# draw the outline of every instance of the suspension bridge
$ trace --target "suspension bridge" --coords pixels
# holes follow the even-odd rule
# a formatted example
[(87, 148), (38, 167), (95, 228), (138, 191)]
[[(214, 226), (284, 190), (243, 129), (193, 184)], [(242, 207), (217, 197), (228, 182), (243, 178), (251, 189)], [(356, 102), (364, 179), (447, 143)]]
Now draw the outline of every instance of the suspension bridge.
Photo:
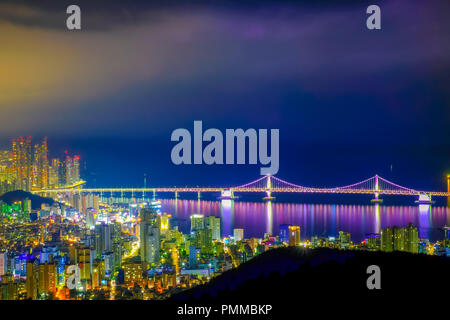
[(232, 187), (160, 187), (138, 188), (82, 188), (82, 186), (54, 189), (44, 189), (33, 191), (33, 193), (42, 194), (46, 194), (71, 193), (75, 192), (82, 193), (91, 193), (108, 194), (112, 195), (120, 192), (123, 198), (123, 193), (131, 193), (132, 197), (136, 194), (140, 194), (144, 197), (145, 193), (153, 193), (153, 197), (155, 198), (156, 193), (174, 193), (176, 198), (181, 193), (197, 193), (200, 199), (200, 194), (212, 192), (221, 194), (222, 198), (233, 198), (235, 193), (264, 193), (267, 199), (271, 199), (274, 193), (299, 193), (344, 194), (363, 194), (374, 195), (376, 201), (382, 195), (414, 196), (418, 196), (420, 201), (430, 201), (432, 196), (445, 197), (450, 197), (450, 191), (445, 192), (437, 191), (422, 191), (402, 186), (387, 180), (377, 175), (356, 183), (344, 186), (328, 188), (308, 187), (291, 183), (276, 177), (267, 175), (243, 185)]

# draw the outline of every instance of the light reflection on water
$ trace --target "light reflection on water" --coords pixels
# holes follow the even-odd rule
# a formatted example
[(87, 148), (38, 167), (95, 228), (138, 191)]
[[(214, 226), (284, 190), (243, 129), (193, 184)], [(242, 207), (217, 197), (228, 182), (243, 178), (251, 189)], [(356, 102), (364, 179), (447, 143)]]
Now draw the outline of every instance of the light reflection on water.
[(340, 205), (267, 202), (248, 202), (229, 200), (215, 201), (162, 199), (162, 211), (180, 219), (186, 219), (185, 230), (179, 230), (185, 233), (189, 232), (190, 215), (196, 213), (221, 217), (222, 236), (228, 236), (233, 234), (233, 228), (244, 228), (244, 234), (246, 238), (255, 237), (262, 238), (266, 232), (278, 236), (279, 224), (289, 224), (301, 226), (301, 239), (310, 239), (313, 235), (322, 236), (335, 236), (341, 231), (350, 232), (354, 241), (362, 241), (367, 233), (379, 233), (382, 228), (389, 226), (406, 226), (410, 222), (418, 227), (420, 238), (426, 238), (435, 241), (443, 238), (442, 226), (450, 225), (450, 208), (425, 205), (415, 206), (385, 206), (377, 204), (365, 205)]

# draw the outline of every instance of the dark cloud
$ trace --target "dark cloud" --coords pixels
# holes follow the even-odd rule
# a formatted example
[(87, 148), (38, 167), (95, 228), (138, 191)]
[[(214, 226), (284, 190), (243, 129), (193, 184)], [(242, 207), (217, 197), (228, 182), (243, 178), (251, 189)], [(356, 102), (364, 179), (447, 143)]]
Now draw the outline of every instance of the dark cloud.
[(65, 27), (60, 23), (64, 20), (66, 8), (74, 3), (82, 8), (84, 26), (86, 30), (108, 30), (116, 26), (126, 25), (147, 22), (151, 19), (158, 20), (158, 13), (163, 10), (187, 12), (191, 11), (204, 10), (224, 12), (239, 12), (251, 14), (261, 10), (271, 10), (283, 7), (295, 10), (299, 6), (309, 10), (313, 9), (320, 10), (341, 9), (356, 6), (362, 7), (372, 4), (373, 1), (363, 0), (342, 0), (338, 1), (318, 0), (313, 1), (307, 0), (187, 0), (160, 0), (156, 1), (134, 0), (125, 1), (121, 0), (80, 0), (76, 1), (68, 0), (42, 0), (38, 1), (26, 0), (4, 0), (0, 6), (0, 19), (14, 23), (37, 27), (61, 29)]
[[(365, 26), (365, 7), (372, 2), (350, 1), (247, 1), (243, 2), (219, 1), (169, 1), (148, 3), (141, 1), (76, 1), (83, 9), (83, 32), (65, 31), (65, 1), (40, 2), (8, 1), (0, 4), (0, 34), (3, 40), (0, 55), (0, 83), (1, 131), (7, 139), (17, 134), (46, 135), (69, 141), (81, 139), (77, 150), (99, 150), (98, 144), (109, 145), (109, 156), (127, 144), (131, 146), (124, 154), (131, 153), (142, 144), (161, 146), (161, 154), (168, 155), (167, 145), (170, 132), (177, 127), (191, 127), (193, 120), (202, 119), (207, 127), (230, 128), (242, 127), (281, 128), (283, 150), (293, 149), (292, 162), (307, 156), (332, 169), (333, 158), (322, 152), (318, 161), (314, 154), (301, 155), (302, 145), (320, 145), (325, 149), (344, 144), (347, 149), (367, 147), (364, 156), (369, 157), (371, 145), (407, 145), (412, 147), (433, 145), (448, 146), (450, 119), (449, 75), (450, 57), (450, 22), (446, 14), (450, 2), (398, 1), (382, 1), (382, 31), (368, 31)], [(355, 165), (348, 151), (348, 159), (343, 156), (340, 165)], [(153, 156), (150, 152), (142, 156), (145, 161)], [(434, 165), (440, 169), (445, 159)], [(377, 152), (377, 158), (390, 158)]]

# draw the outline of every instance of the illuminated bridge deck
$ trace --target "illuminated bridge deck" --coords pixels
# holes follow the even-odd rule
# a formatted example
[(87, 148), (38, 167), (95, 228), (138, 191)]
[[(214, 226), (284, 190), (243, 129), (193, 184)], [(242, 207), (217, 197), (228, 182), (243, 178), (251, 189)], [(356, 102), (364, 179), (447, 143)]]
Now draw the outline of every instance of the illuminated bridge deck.
[(83, 188), (79, 185), (73, 187), (54, 189), (46, 189), (33, 191), (32, 193), (45, 194), (75, 192), (92, 193), (153, 193), (158, 192), (162, 193), (166, 192), (175, 193), (206, 193), (211, 192), (220, 193), (229, 190), (235, 193), (266, 193), (269, 197), (271, 193), (306, 193), (329, 194), (365, 194), (386, 195), (415, 196), (425, 194), (429, 196), (450, 197), (450, 193), (441, 191), (422, 191), (404, 187), (389, 181), (377, 175), (360, 182), (350, 185), (340, 187), (328, 188), (307, 187), (296, 185), (273, 176), (265, 176), (244, 185), (233, 187), (160, 187), (138, 188)]

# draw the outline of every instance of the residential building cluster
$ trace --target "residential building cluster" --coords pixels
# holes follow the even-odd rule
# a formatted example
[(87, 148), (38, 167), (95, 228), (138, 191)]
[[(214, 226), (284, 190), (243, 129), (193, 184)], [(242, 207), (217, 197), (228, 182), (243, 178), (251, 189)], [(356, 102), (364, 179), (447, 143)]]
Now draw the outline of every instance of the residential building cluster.
[(70, 155), (66, 150), (62, 160), (58, 158), (50, 158), (46, 136), (40, 143), (32, 145), (32, 141), (31, 137), (20, 137), (12, 140), (11, 150), (0, 150), (0, 194), (10, 191), (19, 190), (29, 191), (43, 189), (55, 188), (73, 185), (81, 182), (80, 173), (80, 156), (76, 155)]
[[(246, 238), (244, 228), (235, 228), (231, 235), (224, 237), (221, 230), (221, 217), (193, 214), (188, 222), (161, 212), (161, 205), (159, 201), (120, 203), (110, 204), (103, 202), (99, 196), (80, 192), (71, 195), (51, 205), (43, 204), (39, 210), (33, 210), (29, 200), (9, 204), (1, 203), (0, 244), (0, 299), (165, 299), (173, 294), (208, 281), (213, 277), (233, 268), (268, 250), (286, 246), (303, 247), (312, 249), (325, 247), (342, 250), (393, 251), (403, 251), (412, 253), (450, 256), (450, 228), (444, 228), (444, 239), (435, 243), (419, 238), (417, 228), (411, 224), (405, 227), (384, 227), (379, 234), (370, 234), (360, 243), (352, 242), (350, 233), (341, 231), (335, 236), (323, 237), (315, 236), (307, 240), (301, 238), (301, 226), (285, 224), (279, 225), (279, 235), (265, 234), (263, 238)], [(189, 221), (191, 226), (186, 234), (182, 232)]]

